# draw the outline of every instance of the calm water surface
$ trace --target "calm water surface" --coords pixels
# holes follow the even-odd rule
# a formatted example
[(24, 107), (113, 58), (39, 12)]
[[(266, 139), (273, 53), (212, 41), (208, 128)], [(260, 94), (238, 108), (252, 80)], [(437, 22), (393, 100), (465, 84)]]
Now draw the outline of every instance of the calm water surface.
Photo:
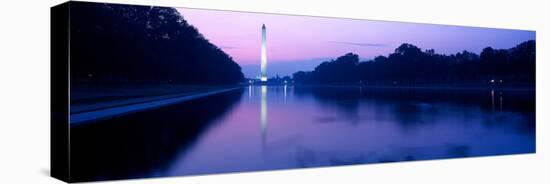
[(360, 87), (330, 87), (250, 86), (232, 92), (146, 112), (71, 128), (72, 162), (74, 166), (73, 177), (78, 180), (94, 180), (186, 175), (295, 168), (418, 160), (524, 153), (535, 152), (535, 91), (506, 90), (379, 89)]

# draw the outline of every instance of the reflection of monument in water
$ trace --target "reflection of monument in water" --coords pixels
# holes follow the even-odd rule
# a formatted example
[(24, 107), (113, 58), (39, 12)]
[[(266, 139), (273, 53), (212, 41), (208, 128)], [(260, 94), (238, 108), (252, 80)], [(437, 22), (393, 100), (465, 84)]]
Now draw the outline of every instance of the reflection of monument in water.
[(262, 26), (262, 34), (261, 53), (261, 73), (260, 78), (261, 82), (266, 82), (267, 80), (267, 76), (266, 69), (267, 65), (266, 46), (266, 28), (264, 23)]
[(261, 93), (260, 119), (261, 136), (262, 146), (262, 150), (265, 150), (266, 141), (267, 137), (267, 86), (263, 85), (259, 88), (261, 88)]
[[(269, 86), (265, 84), (260, 85), (256, 85), (250, 84), (248, 87), (248, 100), (256, 105), (259, 105), (259, 120), (258, 122), (259, 126), (259, 130), (260, 150), (263, 156), (268, 156), (269, 152), (273, 151), (273, 148), (269, 149), (268, 137), (268, 125), (269, 121), (268, 116), (268, 90), (273, 90), (270, 92), (276, 92), (270, 97), (278, 98), (276, 97), (282, 98), (283, 103), (287, 104), (286, 103), (289, 91), (287, 85), (281, 86)], [(293, 90), (291, 86), (290, 91), (291, 95)], [(259, 97), (259, 104), (257, 104)], [(270, 143), (273, 144), (273, 142)]]

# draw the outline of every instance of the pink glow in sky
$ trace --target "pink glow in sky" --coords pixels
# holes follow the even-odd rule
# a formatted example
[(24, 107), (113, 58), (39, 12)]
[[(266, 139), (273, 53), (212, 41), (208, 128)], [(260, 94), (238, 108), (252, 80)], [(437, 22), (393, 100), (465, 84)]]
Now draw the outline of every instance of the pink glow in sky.
[(288, 62), (310, 60), (317, 58), (335, 58), (349, 52), (357, 53), (361, 58), (372, 58), (379, 55), (387, 55), (403, 43), (411, 43), (423, 49), (435, 49), (435, 53), (451, 54), (465, 50), (478, 53), (485, 47), (490, 46), (494, 48), (510, 48), (526, 40), (535, 39), (535, 31), (530, 31), (452, 26), (364, 20), (302, 16), (296, 16), (269, 14), (177, 8), (180, 13), (188, 23), (194, 26), (212, 43), (223, 49), (227, 53), (240, 65), (260, 64), (261, 27), (264, 23), (267, 28), (267, 50), (268, 63)]

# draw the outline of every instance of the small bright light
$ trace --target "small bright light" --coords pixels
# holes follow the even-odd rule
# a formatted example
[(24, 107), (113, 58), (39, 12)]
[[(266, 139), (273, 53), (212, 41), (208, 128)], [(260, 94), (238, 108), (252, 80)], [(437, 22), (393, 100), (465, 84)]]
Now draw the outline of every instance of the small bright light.
[(287, 82), (285, 79), (284, 81), (285, 85)]
[(492, 83), (494, 83), (496, 81), (493, 79), (489, 81)]

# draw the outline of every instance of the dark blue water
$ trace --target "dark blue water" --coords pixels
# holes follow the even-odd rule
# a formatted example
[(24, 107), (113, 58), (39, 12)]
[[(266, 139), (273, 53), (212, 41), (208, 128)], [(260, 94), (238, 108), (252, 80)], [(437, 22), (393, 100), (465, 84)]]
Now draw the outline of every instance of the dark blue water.
[(250, 86), (232, 92), (154, 110), (71, 128), (73, 176), (77, 181), (187, 175), (296, 168), (450, 158), (527, 153), (535, 153), (535, 90), (501, 90), (491, 89), (475, 90), (453, 89), (388, 89), (357, 87), (332, 87)]

